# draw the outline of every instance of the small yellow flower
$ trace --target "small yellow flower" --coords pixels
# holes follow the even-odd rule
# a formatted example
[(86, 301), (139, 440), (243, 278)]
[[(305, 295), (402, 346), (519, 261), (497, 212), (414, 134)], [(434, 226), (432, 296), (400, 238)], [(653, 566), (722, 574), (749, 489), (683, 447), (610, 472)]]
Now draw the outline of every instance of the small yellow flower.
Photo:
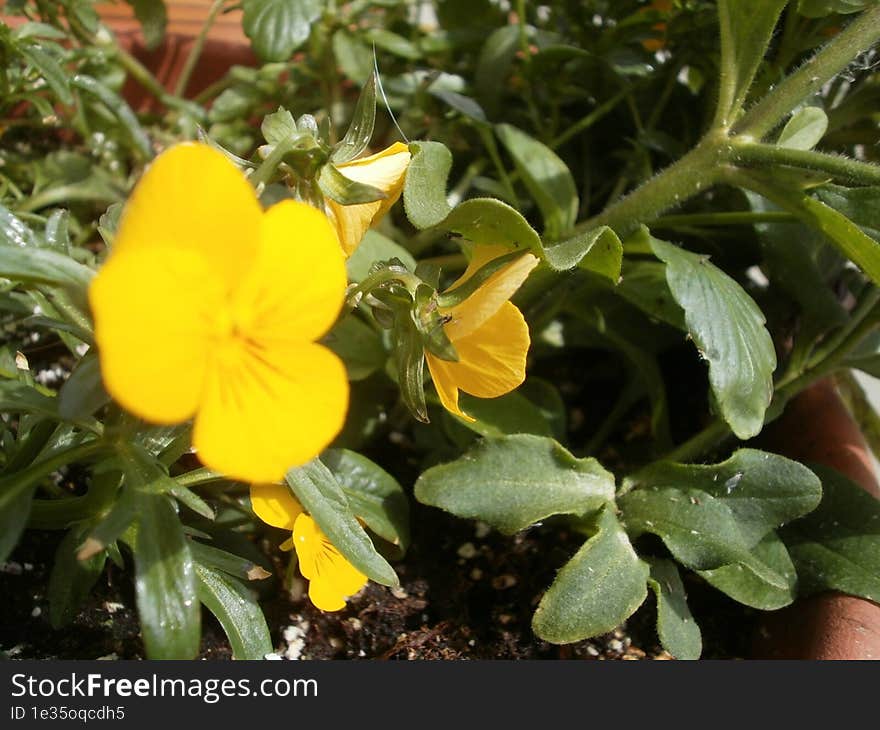
[(103, 378), (109, 393), (125, 408), (149, 422), (172, 425), (195, 417), (193, 443), (202, 462), (211, 469), (245, 481), (277, 481), (291, 467), (304, 463), (321, 452), (342, 428), (347, 408), (348, 386), (345, 367), (337, 356), (316, 342), (336, 320), (343, 303), (346, 275), (336, 236), (325, 216), (306, 204), (285, 200), (264, 212), (246, 178), (223, 154), (205, 145), (188, 143), (170, 148), (154, 161), (136, 187), (124, 211), (111, 254), (89, 289)]
[[(526, 358), (530, 343), (528, 327), (520, 311), (509, 300), (539, 262), (533, 254), (526, 253), (494, 273), (472, 294), (459, 304), (439, 311), (446, 320), (444, 331), (458, 354), (458, 362), (446, 361), (426, 352), (427, 363), (441, 402), (447, 410), (470, 421), (476, 420), (462, 411), (458, 403), (460, 390), (480, 398), (495, 398), (511, 391), (524, 382)], [(500, 246), (478, 246), (464, 275), (450, 288), (461, 284), (492, 259), (510, 253), (510, 249)]]
[(327, 199), (328, 212), (336, 228), (338, 237), (346, 256), (350, 256), (358, 246), (366, 232), (371, 226), (377, 224), (401, 195), (406, 172), (411, 158), (407, 145), (397, 142), (376, 154), (337, 165), (337, 169), (346, 177), (353, 181), (373, 186), (387, 195), (384, 199), (374, 202), (344, 206), (331, 199)]
[(356, 594), (367, 583), (367, 577), (351, 565), (333, 545), (311, 517), (304, 513), (302, 507), (286, 486), (275, 484), (252, 485), (250, 492), (252, 507), (256, 515), (267, 524), (292, 532), (292, 538), (281, 545), (282, 549), (296, 549), (300, 571), (309, 582), (309, 597), (314, 605), (323, 611), (337, 611), (344, 608), (346, 598)]

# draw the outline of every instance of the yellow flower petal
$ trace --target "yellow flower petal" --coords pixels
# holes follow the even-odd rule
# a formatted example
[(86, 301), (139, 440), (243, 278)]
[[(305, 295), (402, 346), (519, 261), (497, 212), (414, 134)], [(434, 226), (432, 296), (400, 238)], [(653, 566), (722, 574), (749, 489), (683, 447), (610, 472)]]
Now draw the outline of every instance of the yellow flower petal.
[(113, 251), (118, 252), (161, 246), (173, 247), (177, 251), (189, 251), (202, 254), (230, 287), (250, 265), (258, 247), (262, 211), (253, 189), (245, 177), (224, 154), (204, 144), (184, 143), (170, 148), (155, 159), (136, 186), (123, 212)]
[(452, 340), (459, 357), (459, 362), (444, 361), (428, 353), (426, 357), (430, 372), (442, 404), (450, 411), (469, 420), (474, 420), (462, 411), (458, 404), (458, 390), (482, 398), (491, 398), (500, 396), (516, 388), (524, 381), (526, 360), (530, 342), (528, 326), (519, 310), (509, 302), (504, 302), (498, 311), (478, 328), (465, 337)]
[(367, 577), (351, 565), (333, 545), (311, 517), (303, 514), (296, 519), (293, 531), (293, 540), (299, 561), (300, 573), (310, 581), (309, 597), (317, 608), (327, 611), (336, 611), (344, 608), (346, 598), (358, 592), (367, 582)]
[(311, 342), (321, 337), (334, 323), (342, 307), (347, 280), (344, 260), (333, 227), (321, 212), (304, 203), (287, 200), (273, 206), (263, 215), (261, 225), (261, 244), (256, 260), (236, 292), (233, 319), (236, 327), (247, 337), (268, 346), (275, 342)]
[(349, 390), (345, 366), (336, 355), (321, 345), (307, 343), (293, 344), (275, 342), (269, 347), (252, 340), (233, 341), (213, 352), (207, 371), (202, 399), (196, 418), (193, 439), (200, 460), (210, 468), (234, 478), (256, 483), (280, 481), (290, 467), (302, 464), (317, 456), (341, 430), (346, 414)]
[(251, 506), (254, 512), (262, 521), (272, 526), (292, 531), (297, 517), (304, 512), (302, 507), (287, 485), (277, 484), (255, 484), (250, 487)]
[[(530, 253), (525, 253), (493, 274), (470, 296), (460, 303), (442, 311), (450, 319), (444, 328), (447, 335), (453, 342), (470, 335), (492, 318), (519, 288), (539, 262), (537, 258)], [(497, 256), (510, 253), (510, 249), (499, 246), (484, 247), (480, 246), (474, 250), (474, 257), (465, 273), (450, 289), (470, 278), (477, 270)]]
[(338, 165), (338, 169), (346, 178), (375, 187), (386, 193), (386, 198), (375, 202), (344, 206), (328, 198), (327, 204), (345, 255), (350, 257), (371, 225), (375, 225), (397, 200), (401, 194), (407, 168), (411, 158), (407, 145), (397, 142), (379, 153)]
[(89, 290), (89, 299), (95, 322), (95, 335), (101, 359), (102, 376), (108, 392), (129, 411), (151, 422), (173, 424), (190, 418), (196, 410), (202, 389), (212, 334), (209, 322), (214, 312), (224, 305), (223, 285), (212, 272), (211, 265), (197, 252), (166, 247), (131, 248), (113, 253), (94, 279)]

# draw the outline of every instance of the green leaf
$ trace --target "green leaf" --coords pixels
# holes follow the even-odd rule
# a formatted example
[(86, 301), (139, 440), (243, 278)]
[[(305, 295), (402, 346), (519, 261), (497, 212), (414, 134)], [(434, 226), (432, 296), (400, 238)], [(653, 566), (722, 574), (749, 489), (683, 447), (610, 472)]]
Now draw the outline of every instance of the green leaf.
[(389, 238), (374, 230), (368, 230), (361, 242), (346, 262), (346, 266), (349, 280), (358, 284), (365, 279), (374, 265), (379, 262), (384, 262), (396, 259), (412, 272), (416, 269), (416, 262), (413, 256), (404, 248)]
[(102, 551), (82, 560), (77, 559), (77, 552), (90, 527), (82, 524), (69, 530), (57, 548), (52, 569), (49, 578), (47, 593), (49, 604), (49, 622), (56, 630), (70, 623), (76, 616), (81, 606), (102, 573), (106, 559), (106, 553)]
[(330, 159), (334, 163), (343, 163), (356, 158), (366, 149), (373, 135), (376, 112), (376, 91), (377, 79), (374, 72), (363, 87), (345, 135), (335, 147)]
[(192, 659), (198, 654), (200, 639), (200, 608), (198, 600), (196, 576), (191, 552), (180, 521), (170, 501), (165, 495), (139, 490), (136, 495), (137, 511), (137, 533), (134, 549), (136, 575), (135, 584), (136, 600), (147, 657), (151, 659)]
[(577, 459), (551, 438), (522, 434), (481, 440), (467, 454), (455, 461), (428, 469), (419, 477), (415, 487), (415, 496), (421, 503), (443, 509), (460, 517), (484, 521), (505, 533), (512, 534), (552, 515), (563, 514), (583, 515), (595, 510), (614, 498), (614, 478), (594, 459)]
[(255, 52), (264, 61), (286, 61), (309, 37), (312, 25), (321, 15), (324, 3), (320, 0), (246, 0), (242, 0), (244, 33), (250, 38)]
[(219, 621), (230, 642), (234, 660), (256, 660), (264, 658), (273, 649), (267, 623), (253, 592), (239, 581), (200, 563), (195, 563), (198, 598)]
[(723, 502), (729, 509), (746, 544), (751, 547), (779, 526), (811, 512), (820, 502), (822, 493), (820, 481), (811, 470), (797, 462), (775, 454), (745, 448), (737, 451), (725, 461), (714, 465), (686, 465), (660, 461), (639, 474), (638, 485), (654, 488), (674, 487), (698, 489)]
[(393, 569), (378, 552), (367, 534), (360, 525), (344, 491), (330, 470), (317, 459), (302, 466), (289, 470), (285, 478), (297, 498), (339, 552), (359, 570), (373, 580), (384, 585), (395, 586), (400, 583)]
[(780, 14), (788, 0), (718, 0), (718, 11), (721, 30), (721, 62), (722, 87), (729, 87), (729, 94), (725, 94), (721, 101), (728, 107), (720, 110), (724, 121), (729, 124), (736, 120), (730, 116), (740, 110), (746, 99), (754, 77), (761, 63)]
[(10, 483), (10, 477), (6, 476), (0, 483), (0, 563), (5, 562), (16, 546), (27, 525), (31, 510), (36, 483), (32, 480), (28, 483)]
[(323, 340), (324, 344), (341, 358), (345, 364), (350, 382), (362, 380), (384, 367), (388, 356), (379, 333), (372, 327), (351, 314), (339, 321)]
[(150, 160), (153, 156), (152, 145), (148, 136), (141, 126), (137, 117), (127, 102), (118, 94), (99, 81), (89, 76), (82, 74), (77, 74), (71, 80), (72, 86), (92, 96), (98, 100), (118, 119), (123, 130), (127, 135), (144, 160)]
[(688, 330), (701, 354), (709, 362), (709, 380), (722, 415), (739, 439), (748, 439), (759, 433), (763, 425), (765, 412), (773, 395), (772, 375), (777, 363), (773, 342), (766, 328), (764, 315), (748, 294), (729, 276), (709, 262), (707, 258), (684, 250), (652, 237), (651, 244), (654, 253), (667, 264), (666, 276), (672, 295), (684, 312)]
[(417, 229), (424, 229), (439, 224), (447, 217), (451, 209), (446, 197), (446, 186), (452, 163), (452, 156), (448, 148), (440, 142), (412, 142), (409, 146), (412, 157), (408, 167), (403, 189), (404, 208), (408, 219)]
[(370, 185), (353, 180), (347, 177), (332, 164), (328, 163), (323, 166), (318, 179), (318, 183), (322, 193), (333, 200), (342, 205), (354, 205), (373, 202), (385, 199), (386, 195), (383, 191)]
[(821, 201), (848, 218), (859, 226), (864, 229), (867, 234), (876, 240), (880, 238), (880, 187), (867, 187), (849, 188), (842, 186), (828, 184), (811, 190), (812, 194)]
[(600, 275), (616, 285), (620, 279), (623, 255), (623, 246), (615, 232), (607, 226), (601, 226), (565, 240), (546, 244), (543, 257), (554, 270), (563, 271), (576, 266)]
[(24, 383), (14, 380), (0, 380), (0, 412), (27, 413), (57, 419), (58, 415), (56, 398), (44, 394)]
[(542, 213), (546, 235), (552, 239), (560, 238), (572, 229), (577, 217), (579, 202), (577, 191), (572, 175), (563, 161), (548, 147), (512, 125), (500, 124), (495, 128), (499, 138), (511, 155), (527, 189)]
[(383, 28), (371, 28), (364, 33), (364, 37), (367, 42), (374, 44), (378, 47), (407, 60), (419, 60), (422, 55), (419, 49), (415, 45), (405, 38), (393, 32)]
[(666, 279), (666, 265), (656, 261), (634, 261), (627, 259), (623, 263), (621, 280), (616, 290), (619, 295), (649, 316), (682, 331), (686, 330), (683, 311), (673, 297)]
[(834, 13), (847, 14), (858, 12), (867, 8), (877, 2), (877, 0), (798, 0), (797, 10), (802, 15), (812, 18), (818, 18), (825, 17)]
[(84, 291), (94, 275), (94, 271), (88, 267), (78, 263), (67, 255), (48, 249), (23, 248), (16, 246), (0, 246), (0, 277), (7, 278), (19, 283), (28, 284), (43, 284), (56, 285)]
[(36, 70), (40, 73), (62, 104), (72, 105), (74, 101), (67, 75), (65, 71), (58, 62), (39, 45), (34, 43), (22, 43), (17, 45), (18, 50)]
[(487, 123), (487, 118), (485, 113), (481, 106), (472, 98), (450, 90), (430, 88), (428, 93), (444, 102), (453, 109), (465, 116), (478, 123), (483, 124)]
[(89, 353), (83, 357), (60, 389), (58, 397), (58, 414), (62, 419), (75, 421), (86, 419), (110, 401), (110, 397), (104, 388), (101, 376), (99, 357), (93, 353)]
[(735, 517), (726, 503), (699, 489), (666, 487), (668, 488), (639, 488), (620, 498), (618, 503), (629, 534), (634, 538), (646, 532), (656, 534), (679, 562), (692, 569), (711, 569), (746, 559), (750, 546), (739, 530)]
[(637, 556), (610, 505), (601, 510), (596, 520), (596, 532), (559, 572), (553, 583), (542, 598), (532, 621), (533, 630), (541, 639), (558, 644), (569, 643), (611, 631), (631, 615), (644, 601), (647, 595), (648, 566)]
[(476, 244), (495, 245), (505, 245), (515, 249), (529, 250), (537, 256), (542, 256), (542, 246), (540, 238), (537, 233), (520, 213), (504, 202), (491, 198), (474, 198), (463, 202), (456, 206), (442, 222), (442, 228), (451, 231)]
[(6, 208), (0, 205), (0, 246), (10, 246), (23, 248), (37, 245), (36, 241), (33, 233), (24, 222)]
[(548, 437), (554, 436), (550, 425), (538, 407), (520, 393), (514, 391), (492, 399), (478, 398), (462, 393), (460, 399), (460, 405), (463, 411), (477, 420), (472, 422), (451, 413), (443, 413), (445, 417), (484, 437), (497, 437), (518, 434), (530, 434)]
[(880, 602), (880, 501), (842, 475), (828, 467), (812, 465), (822, 482), (824, 494), (820, 506), (808, 516), (784, 528), (781, 535), (789, 550), (799, 578), (799, 593), (805, 595), (828, 590), (835, 590)]
[(56, 210), (51, 214), (47, 220), (45, 228), (45, 235), (46, 245), (51, 248), (63, 253), (69, 254), (71, 245), (69, 233), (69, 223), (70, 215), (68, 211), (64, 210)]
[(475, 83), (478, 98), (482, 100), (489, 111), (493, 111), (505, 88), (505, 82), (512, 66), (519, 46), (519, 38), (520, 26), (516, 24), (509, 24), (496, 29), (489, 35), (480, 52), (475, 71)]
[(843, 253), (856, 264), (876, 283), (880, 283), (880, 242), (869, 236), (851, 220), (824, 203), (809, 196), (803, 196), (799, 202), (797, 211), (805, 221), (816, 227), (832, 240)]
[(261, 133), (268, 144), (274, 146), (283, 143), (285, 143), (298, 136), (299, 132), (292, 113), (286, 109), (280, 107), (277, 111), (265, 116), (261, 124)]
[(660, 641), (664, 649), (677, 659), (684, 660), (698, 660), (702, 650), (702, 639), (700, 630), (691, 613), (687, 603), (685, 590), (677, 568), (672, 561), (658, 558), (647, 558), (651, 572), (647, 583), (655, 593), (657, 602), (657, 630)]
[(792, 603), (795, 597), (797, 582), (796, 570), (787, 549), (775, 532), (771, 532), (751, 550), (749, 558), (745, 561), (723, 566), (712, 570), (696, 571), (710, 584), (742, 604), (761, 610), (776, 610)]
[(344, 28), (340, 28), (333, 34), (332, 41), (333, 53), (340, 68), (347, 77), (359, 84), (367, 83), (374, 71), (373, 56), (371, 48), (362, 42), (357, 35)]
[(271, 576), (269, 572), (250, 560), (218, 548), (193, 540), (190, 545), (193, 556), (197, 566), (203, 566), (229, 575), (244, 581), (262, 580)]
[(133, 7), (136, 16), (141, 25), (146, 47), (151, 50), (156, 48), (164, 39), (167, 22), (167, 14), (164, 0), (126, 0), (127, 3)]
[(358, 453), (345, 449), (329, 449), (323, 453), (321, 459), (335, 476), (346, 495), (351, 509), (377, 535), (396, 547), (401, 558), (409, 544), (409, 500), (397, 480), (376, 464)]
[(807, 106), (794, 113), (783, 129), (777, 141), (777, 145), (784, 148), (804, 150), (810, 150), (823, 138), (828, 126), (828, 117), (821, 108), (813, 106)]

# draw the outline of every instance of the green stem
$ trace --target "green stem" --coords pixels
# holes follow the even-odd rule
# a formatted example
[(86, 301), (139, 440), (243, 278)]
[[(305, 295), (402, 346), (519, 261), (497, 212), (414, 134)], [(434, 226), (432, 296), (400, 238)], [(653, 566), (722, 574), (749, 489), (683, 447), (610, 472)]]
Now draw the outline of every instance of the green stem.
[(225, 0), (216, 0), (211, 6), (202, 27), (186, 60), (174, 90), (174, 95), (182, 99), (203, 50), (209, 32), (225, 3)]
[(571, 139), (589, 128), (608, 114), (624, 99), (632, 92), (629, 88), (625, 88), (571, 126), (564, 132), (555, 138), (549, 146), (553, 149), (559, 148)]
[(854, 160), (842, 156), (807, 150), (789, 149), (770, 144), (734, 142), (732, 146), (734, 161), (746, 166), (790, 166), (827, 173), (837, 178), (864, 185), (880, 185), (880, 165)]
[(258, 188), (259, 185), (267, 183), (285, 156), (295, 148), (295, 141), (291, 139), (285, 139), (274, 147), (266, 158), (257, 169), (252, 172), (249, 179), (254, 188)]
[(803, 100), (817, 92), (830, 80), (849, 65), (858, 54), (872, 46), (880, 37), (880, 4), (863, 12), (811, 59), (780, 83), (776, 88), (753, 107), (744, 116), (733, 128), (735, 134), (761, 139), (768, 133)]
[(749, 211), (731, 211), (733, 212), (700, 213), (662, 216), (653, 223), (656, 228), (677, 228), (683, 226), (713, 226), (750, 225), (762, 223), (795, 223), (800, 221), (797, 217), (787, 212), (778, 211), (753, 212)]
[(611, 227), (619, 236), (625, 236), (637, 230), (640, 225), (652, 222), (668, 209), (675, 207), (714, 184), (724, 172), (730, 147), (726, 137), (711, 133), (687, 154), (596, 216), (576, 226), (574, 233), (579, 233), (604, 225)]

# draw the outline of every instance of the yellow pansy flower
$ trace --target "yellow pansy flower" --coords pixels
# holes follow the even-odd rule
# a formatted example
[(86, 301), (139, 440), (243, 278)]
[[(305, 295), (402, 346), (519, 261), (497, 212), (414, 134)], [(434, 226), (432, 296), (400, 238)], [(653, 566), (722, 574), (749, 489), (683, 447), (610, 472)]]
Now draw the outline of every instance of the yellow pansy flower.
[(302, 507), (286, 486), (277, 484), (261, 484), (252, 486), (250, 491), (252, 508), (256, 515), (267, 524), (292, 532), (292, 538), (281, 545), (282, 549), (296, 549), (300, 572), (309, 582), (309, 598), (315, 606), (324, 611), (338, 611), (345, 607), (346, 599), (361, 590), (367, 582), (367, 577), (348, 562), (323, 533), (312, 518), (305, 514)]
[[(460, 304), (439, 310), (445, 320), (444, 331), (458, 354), (458, 362), (445, 361), (426, 351), (427, 363), (441, 403), (449, 411), (470, 421), (476, 420), (462, 411), (459, 405), (459, 390), (480, 398), (494, 398), (512, 391), (524, 381), (526, 358), (530, 343), (528, 327), (520, 311), (509, 300), (539, 261), (531, 253), (525, 253), (494, 273)], [(478, 246), (466, 271), (453, 285), (452, 289), (466, 281), (478, 270), (495, 258), (510, 253), (510, 249), (500, 246)]]
[(315, 342), (331, 328), (342, 306), (347, 277), (335, 233), (322, 213), (303, 203), (285, 200), (264, 212), (245, 176), (221, 153), (204, 144), (188, 143), (174, 146), (156, 158), (134, 190), (124, 210), (110, 256), (91, 284), (89, 295), (104, 382), (109, 393), (127, 410), (152, 423), (171, 424), (194, 418), (193, 444), (203, 464), (233, 478), (249, 481), (276, 481), (292, 466), (303, 464), (321, 452), (341, 429), (347, 409), (348, 387), (345, 366), (333, 352)]
[(406, 172), (411, 158), (407, 145), (397, 142), (377, 154), (336, 165), (338, 171), (351, 180), (372, 186), (382, 191), (386, 195), (384, 199), (372, 202), (352, 205), (342, 205), (327, 197), (328, 213), (335, 226), (339, 240), (346, 256), (350, 256), (357, 247), (370, 227), (378, 223), (401, 195)]

